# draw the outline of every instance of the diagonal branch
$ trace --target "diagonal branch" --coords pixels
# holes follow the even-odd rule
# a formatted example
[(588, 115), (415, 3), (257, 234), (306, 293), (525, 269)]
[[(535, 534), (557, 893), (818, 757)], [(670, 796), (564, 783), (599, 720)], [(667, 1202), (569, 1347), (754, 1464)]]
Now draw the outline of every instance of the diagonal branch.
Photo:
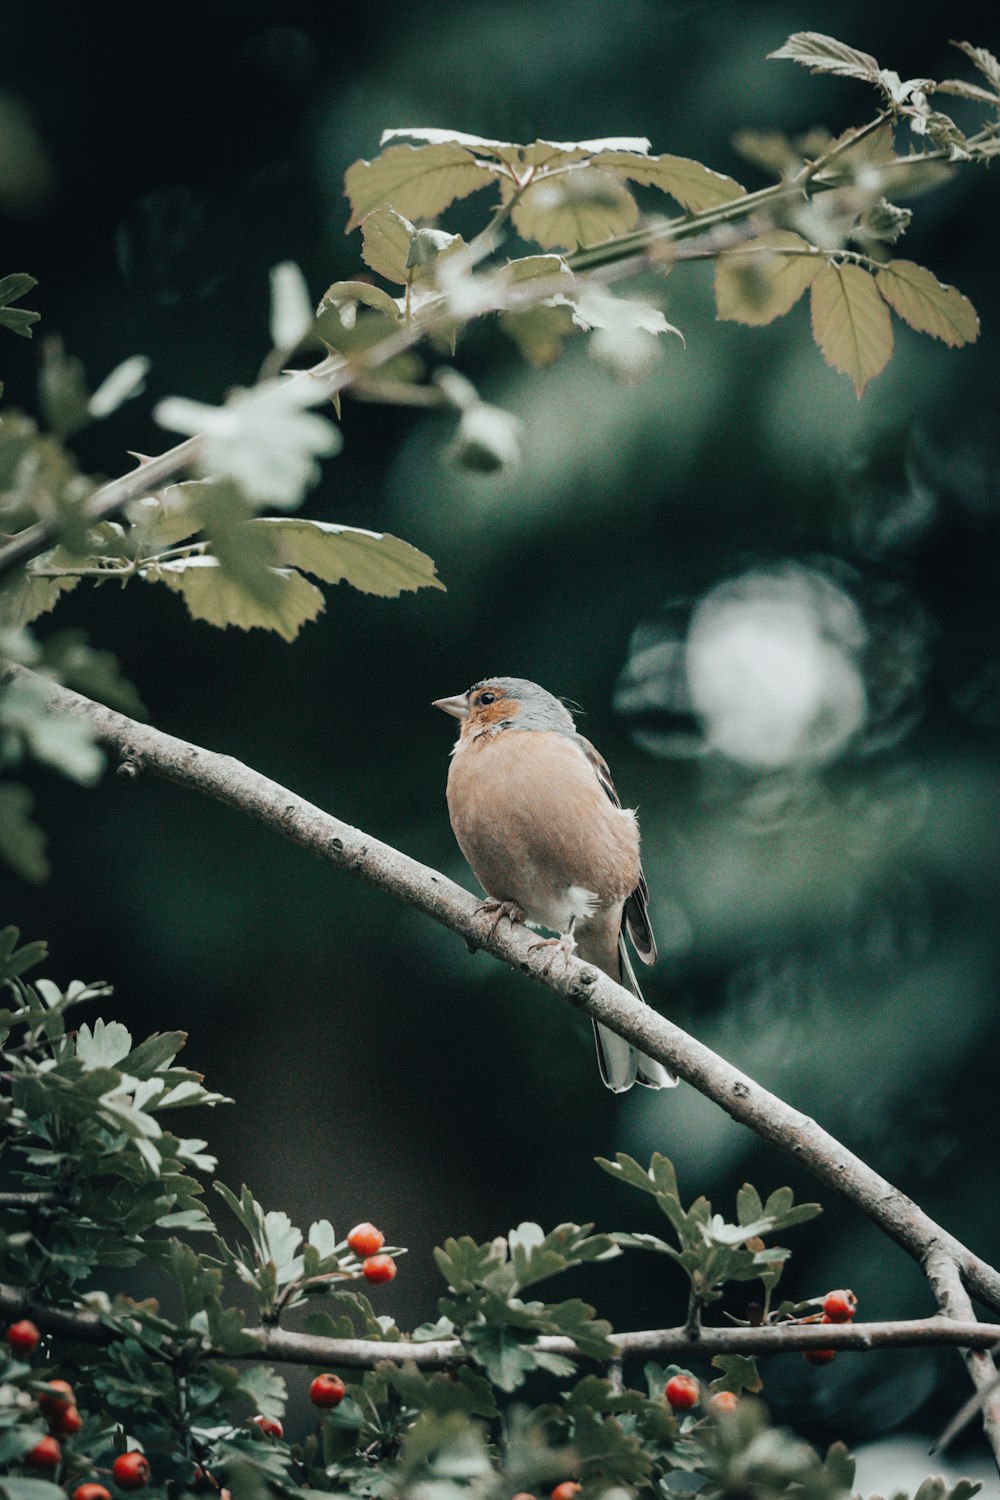
[[(993, 1451), (995, 1460), (1000, 1470), (1000, 1382), (993, 1356), (997, 1345), (975, 1348), (968, 1344), (965, 1348), (964, 1358), (975, 1392), (971, 1407), (981, 1406), (984, 1431)], [(948, 1254), (934, 1253), (925, 1262), (925, 1272), (944, 1316), (965, 1324), (975, 1316), (970, 1297), (963, 1283), (959, 1267)], [(943, 1446), (971, 1414), (962, 1409), (938, 1445)]]
[(445, 876), (329, 814), (229, 756), (204, 749), (127, 718), (67, 688), (43, 681), (23, 667), (10, 665), (0, 680), (27, 681), (44, 688), (51, 711), (87, 721), (97, 741), (135, 772), (141, 769), (213, 798), (264, 824), (308, 851), (352, 873), (459, 934), (472, 947), (481, 948), (519, 970), (660, 1061), (765, 1140), (779, 1147), (853, 1204), (924, 1267), (935, 1254), (954, 1261), (965, 1287), (994, 1312), (1000, 1312), (1000, 1274), (805, 1114), (786, 1103), (594, 968), (575, 959), (546, 969), (544, 959), (531, 951), (532, 937), (523, 928), (489, 934), (489, 921), (479, 914), (476, 899)]
[[(716, 1354), (773, 1355), (816, 1349), (862, 1352), (878, 1349), (941, 1346), (983, 1352), (1000, 1339), (1000, 1326), (978, 1323), (971, 1315), (958, 1321), (945, 1314), (924, 1319), (827, 1325), (815, 1323), (778, 1324), (755, 1327), (704, 1327), (693, 1341), (683, 1327), (635, 1331), (611, 1335), (618, 1359), (656, 1356), (707, 1361)], [(425, 1341), (322, 1337), (276, 1328), (246, 1328), (243, 1334), (260, 1342), (255, 1352), (237, 1356), (222, 1349), (212, 1352), (227, 1358), (267, 1358), (286, 1363), (368, 1369), (379, 1362), (410, 1363), (426, 1369), (446, 1369), (470, 1362), (471, 1356), (458, 1338)], [(120, 1337), (132, 1320), (126, 1314), (113, 1320), (91, 1311), (60, 1308), (33, 1302), (25, 1289), (0, 1284), (0, 1316), (29, 1316), (43, 1332), (58, 1334), (88, 1344), (103, 1345)], [(568, 1337), (542, 1335), (531, 1348), (584, 1361), (593, 1360)]]

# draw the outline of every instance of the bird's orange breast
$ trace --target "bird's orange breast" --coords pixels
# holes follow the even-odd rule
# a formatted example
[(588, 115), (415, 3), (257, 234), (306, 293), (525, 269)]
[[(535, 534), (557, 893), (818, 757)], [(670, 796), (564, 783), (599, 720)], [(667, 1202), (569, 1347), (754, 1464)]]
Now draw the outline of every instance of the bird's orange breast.
[(633, 816), (612, 804), (582, 750), (567, 736), (552, 731), (510, 729), (464, 741), (452, 759), (448, 783), (448, 803), (453, 829), (467, 860), (487, 892), (498, 899), (515, 901), (530, 913), (537, 909), (551, 890), (572, 885), (594, 892), (603, 907), (623, 900), (638, 884), (640, 872), (638, 827)]

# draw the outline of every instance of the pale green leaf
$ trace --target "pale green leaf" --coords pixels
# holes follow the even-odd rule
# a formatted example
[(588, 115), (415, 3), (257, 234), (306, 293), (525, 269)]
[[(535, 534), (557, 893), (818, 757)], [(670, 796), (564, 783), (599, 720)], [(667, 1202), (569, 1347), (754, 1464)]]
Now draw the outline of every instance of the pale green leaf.
[(582, 166), (550, 179), (542, 178), (528, 187), (512, 211), (513, 222), (523, 238), (549, 248), (586, 247), (615, 237), (633, 229), (638, 221), (638, 208), (633, 197), (613, 173)]
[(929, 270), (907, 260), (892, 260), (879, 270), (876, 277), (878, 290), (897, 314), (916, 330), (940, 339), (952, 347), (960, 347), (977, 339), (980, 327), (978, 317), (970, 301), (954, 287), (940, 283)]
[(853, 48), (825, 34), (807, 31), (795, 33), (789, 37), (782, 47), (768, 54), (771, 60), (794, 60), (816, 72), (851, 77), (878, 85), (880, 81), (879, 64), (873, 56)]
[(299, 266), (295, 262), (287, 261), (273, 266), (270, 273), (271, 306), (270, 311), (270, 333), (272, 344), (276, 350), (293, 350), (311, 332), (315, 319), (306, 281)]
[(77, 1055), (87, 1068), (115, 1067), (127, 1057), (132, 1049), (132, 1036), (121, 1022), (106, 1022), (98, 1017), (92, 1028), (87, 1022), (80, 1025), (77, 1038)]
[(800, 236), (788, 230), (775, 230), (720, 256), (717, 264), (714, 285), (718, 318), (756, 326), (766, 324), (787, 313), (809, 286), (822, 267), (822, 259), (809, 254), (809, 244)]
[(128, 358), (111, 371), (91, 397), (88, 405), (89, 415), (99, 420), (111, 414), (126, 401), (142, 393), (150, 366), (149, 359), (139, 354)]
[(745, 195), (746, 189), (732, 178), (711, 169), (696, 161), (673, 155), (647, 157), (624, 151), (609, 151), (594, 157), (593, 165), (613, 172), (642, 186), (651, 186), (669, 194), (689, 212), (696, 214)]
[(812, 327), (815, 340), (826, 360), (832, 367), (850, 376), (859, 399), (869, 381), (882, 371), (892, 354), (893, 340), (890, 316), (873, 279), (866, 270), (848, 264), (826, 264), (814, 278), (811, 288)]
[(443, 589), (444, 585), (437, 577), (433, 561), (422, 552), (395, 536), (331, 523), (299, 519), (261, 518), (247, 523), (248, 529), (261, 529), (275, 537), (282, 562), (332, 584), (345, 581), (361, 591), (386, 597), (397, 597), (402, 592), (428, 587)]
[(50, 579), (35, 576), (27, 569), (18, 575), (13, 575), (0, 588), (0, 623), (13, 628), (25, 627), (54, 608), (61, 595), (74, 589), (80, 581), (77, 577)]
[(294, 640), (304, 623), (316, 619), (325, 606), (322, 592), (296, 571), (287, 569), (272, 570), (282, 580), (279, 597), (271, 604), (262, 603), (237, 582), (228, 578), (215, 557), (196, 557), (152, 566), (139, 575), (152, 582), (162, 582), (181, 595), (192, 617), (222, 628), (233, 626), (245, 630), (260, 628), (274, 631), (287, 641)]
[(411, 279), (406, 268), (415, 226), (394, 209), (384, 207), (370, 212), (362, 222), (362, 258), (369, 267), (387, 280), (404, 285)]
[(400, 308), (395, 299), (383, 289), (370, 283), (359, 281), (343, 281), (333, 283), (324, 294), (318, 310), (320, 314), (329, 305), (339, 308), (360, 303), (375, 310), (383, 312), (398, 321), (401, 316)]
[(542, 368), (552, 364), (559, 358), (566, 342), (578, 329), (571, 307), (543, 302), (527, 307), (522, 311), (513, 310), (502, 313), (499, 318), (499, 324), (504, 333), (516, 344), (523, 358), (536, 367)]
[(495, 171), (472, 156), (468, 150), (457, 144), (444, 142), (421, 146), (395, 145), (371, 161), (363, 160), (354, 163), (345, 173), (345, 192), (351, 204), (352, 214), (346, 230), (351, 231), (374, 209), (388, 205), (410, 219), (435, 218), (453, 202), (489, 185), (495, 178)]
[(979, 71), (987, 80), (993, 90), (1000, 94), (1000, 61), (988, 50), (963, 41), (953, 41), (952, 44), (965, 54)]

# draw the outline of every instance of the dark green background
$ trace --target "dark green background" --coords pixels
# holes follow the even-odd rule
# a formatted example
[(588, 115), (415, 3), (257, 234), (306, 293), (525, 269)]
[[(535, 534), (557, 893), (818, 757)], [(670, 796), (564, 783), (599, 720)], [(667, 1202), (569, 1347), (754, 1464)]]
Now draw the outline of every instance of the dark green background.
[[(362, 828), (471, 884), (448, 827), (443, 791), (453, 727), (428, 705), (488, 673), (524, 674), (577, 701), (626, 801), (641, 809), (653, 916), (667, 954), (647, 982), (650, 1001), (846, 1141), (988, 1259), (1000, 1256), (996, 1158), (996, 637), (997, 183), (971, 168), (922, 200), (903, 252), (962, 288), (984, 319), (980, 345), (955, 353), (896, 324), (897, 356), (860, 403), (810, 343), (806, 305), (764, 331), (714, 323), (709, 268), (680, 268), (667, 283), (667, 316), (684, 331), (638, 388), (619, 385), (578, 347), (548, 374), (526, 370), (495, 328), (473, 330), (456, 363), (526, 421), (526, 464), (512, 479), (465, 478), (446, 467), (447, 419), (346, 403), (343, 455), (327, 464), (304, 514), (398, 533), (431, 553), (449, 590), (383, 602), (340, 588), (295, 645), (191, 623), (177, 597), (142, 587), (73, 596), (53, 618), (117, 652), (159, 727), (239, 757)], [(963, 71), (948, 34), (990, 44), (972, 10), (919, 20), (903, 4), (671, 5), (639, 1), (334, 8), (293, 3), (176, 5), (140, 20), (135, 9), (38, 4), (7, 13), (0, 83), (26, 104), (52, 164), (48, 196), (5, 219), (1, 271), (30, 270), (41, 282), (30, 302), (97, 379), (135, 351), (153, 359), (147, 394), (77, 442), (83, 466), (112, 475), (167, 441), (148, 415), (156, 399), (174, 393), (214, 402), (253, 377), (266, 350), (268, 268), (295, 259), (315, 293), (358, 268), (358, 237), (344, 238), (343, 170), (391, 125), (428, 124), (521, 140), (636, 134), (760, 185), (729, 144), (739, 126), (840, 129), (868, 118), (872, 100), (862, 87), (764, 59), (795, 28), (831, 30), (906, 76)], [(115, 1014), (135, 1029), (189, 1028), (191, 1062), (239, 1102), (197, 1124), (220, 1154), (220, 1175), (297, 1218), (373, 1219), (413, 1252), (375, 1302), (406, 1325), (436, 1315), (431, 1247), (452, 1232), (488, 1237), (521, 1220), (595, 1219), (602, 1228), (657, 1228), (645, 1208), (590, 1165), (596, 1153), (671, 1154), (689, 1198), (703, 1190), (727, 1212), (741, 1180), (814, 1194), (806, 1178), (691, 1090), (611, 1097), (599, 1085), (587, 1023), (541, 992), (417, 916), (218, 807), (149, 780), (80, 791), (42, 772), (33, 777), (55, 871), (38, 891), (3, 878), (3, 918), (51, 942), (51, 975), (113, 980)], [(847, 583), (879, 636), (865, 663), (872, 706), (899, 683), (907, 728), (883, 748), (856, 747), (763, 820), (758, 782), (710, 759), (681, 762), (645, 752), (631, 736), (659, 725), (615, 715), (614, 692), (634, 631), (748, 566), (817, 560)], [(792, 1357), (769, 1367), (768, 1392), (779, 1412), (856, 1439), (906, 1422), (935, 1431), (965, 1388), (954, 1353), (842, 1358), (821, 1372)], [(803, 1296), (848, 1284), (868, 1318), (929, 1313), (929, 1291), (908, 1259), (824, 1191), (824, 1219), (795, 1235), (788, 1291)], [(633, 1254), (576, 1285), (622, 1328), (676, 1322), (684, 1295), (672, 1270)], [(2, 342), (9, 399), (32, 407), (37, 345)]]

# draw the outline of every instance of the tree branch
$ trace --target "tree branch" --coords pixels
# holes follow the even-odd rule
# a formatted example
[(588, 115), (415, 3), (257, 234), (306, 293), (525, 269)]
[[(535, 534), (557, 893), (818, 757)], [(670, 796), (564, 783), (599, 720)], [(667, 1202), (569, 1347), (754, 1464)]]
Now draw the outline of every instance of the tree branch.
[(816, 1177), (851, 1202), (924, 1267), (935, 1254), (953, 1260), (967, 1289), (995, 1312), (1000, 1312), (1000, 1274), (805, 1114), (777, 1097), (596, 969), (573, 958), (547, 969), (543, 957), (531, 951), (532, 935), (522, 927), (490, 933), (490, 921), (478, 911), (477, 900), (447, 877), (325, 812), (229, 756), (212, 752), (141, 724), (16, 665), (8, 665), (2, 678), (44, 686), (51, 711), (87, 721), (97, 740), (121, 761), (213, 798), (264, 824), (308, 851), (349, 872), (456, 932), (472, 947), (481, 948), (519, 970), (660, 1061), (762, 1138), (788, 1153)]
[[(973, 1316), (960, 1320), (944, 1315), (918, 1320), (823, 1325), (818, 1323), (778, 1324), (755, 1327), (704, 1327), (693, 1341), (683, 1327), (611, 1334), (617, 1359), (659, 1356), (707, 1361), (716, 1354), (773, 1355), (813, 1349), (834, 1349), (840, 1352), (867, 1352), (877, 1349), (939, 1346), (984, 1351), (1000, 1340), (1000, 1325), (981, 1324)], [(252, 1354), (235, 1356), (222, 1349), (211, 1351), (222, 1358), (267, 1358), (286, 1363), (368, 1369), (380, 1361), (408, 1362), (427, 1369), (447, 1369), (469, 1362), (471, 1357), (458, 1338), (425, 1341), (328, 1338), (275, 1328), (245, 1328), (245, 1335), (257, 1340), (260, 1348)], [(101, 1345), (121, 1337), (122, 1327), (132, 1322), (126, 1313), (113, 1321), (92, 1311), (58, 1308), (33, 1302), (25, 1289), (0, 1284), (0, 1317), (29, 1316), (42, 1331), (62, 1335), (83, 1343)], [(585, 1361), (595, 1358), (582, 1352), (570, 1337), (541, 1335), (533, 1348)]]
[[(984, 1431), (991, 1446), (997, 1466), (1000, 1471), (1000, 1382), (993, 1356), (998, 1344), (984, 1346), (966, 1345), (965, 1362), (976, 1393), (969, 1406), (958, 1414), (939, 1444), (942, 1448), (969, 1418), (977, 1406), (981, 1407)], [(962, 1280), (958, 1265), (947, 1254), (935, 1253), (928, 1257), (924, 1269), (944, 1316), (965, 1324), (975, 1316), (971, 1301)]]

